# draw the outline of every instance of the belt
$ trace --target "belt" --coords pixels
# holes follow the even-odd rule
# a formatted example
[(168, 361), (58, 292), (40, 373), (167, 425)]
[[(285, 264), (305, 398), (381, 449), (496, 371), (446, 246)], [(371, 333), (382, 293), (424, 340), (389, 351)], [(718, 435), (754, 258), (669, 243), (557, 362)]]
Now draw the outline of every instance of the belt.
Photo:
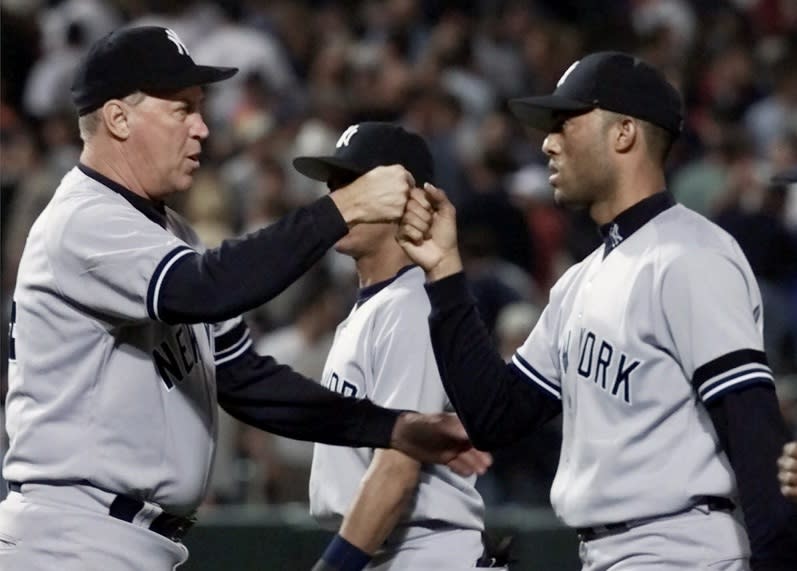
[(590, 527), (577, 528), (576, 530), (579, 540), (583, 542), (591, 541), (598, 538), (621, 533), (628, 531), (634, 527), (656, 520), (681, 514), (688, 512), (697, 507), (705, 506), (711, 511), (733, 511), (736, 505), (729, 499), (724, 497), (710, 496), (705, 496), (688, 508), (667, 514), (622, 522), (612, 523)]
[[(175, 542), (180, 542), (194, 523), (194, 519), (186, 518), (165, 512), (151, 504), (125, 495), (116, 494), (109, 508), (109, 515), (120, 520), (148, 529)], [(8, 482), (8, 491), (21, 493), (22, 482)]]

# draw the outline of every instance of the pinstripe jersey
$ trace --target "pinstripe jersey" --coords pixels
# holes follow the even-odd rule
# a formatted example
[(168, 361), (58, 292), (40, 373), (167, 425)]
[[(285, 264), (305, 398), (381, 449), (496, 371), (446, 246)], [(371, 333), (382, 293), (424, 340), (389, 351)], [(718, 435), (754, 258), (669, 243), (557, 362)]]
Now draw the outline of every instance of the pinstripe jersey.
[(240, 318), (216, 325), (166, 324), (159, 319), (158, 299), (165, 275), (180, 257), (202, 249), (186, 222), (167, 207), (160, 221), (152, 219), (107, 185), (86, 174), (80, 166), (67, 173), (51, 201), (31, 229), (20, 264), (14, 299), (8, 393), (6, 407), (10, 448), (4, 463), (4, 478), (13, 481), (87, 481), (100, 488), (155, 502), (176, 514), (193, 512), (205, 493), (214, 455), (216, 436), (216, 405), (215, 364), (235, 357), (252, 343)]
[[(430, 303), (424, 288), (424, 273), (419, 267), (411, 266), (386, 283), (382, 282), (361, 290), (358, 302), (349, 315), (337, 328), (334, 341), (325, 365), (322, 379), (325, 386), (346, 396), (369, 399), (382, 406), (428, 413), (450, 410), (450, 404), (441, 383), (431, 343), (428, 324)], [(315, 444), (309, 492), (311, 513), (327, 528), (337, 530), (354, 497), (373, 457), (373, 449), (344, 447)], [(483, 502), (474, 487), (476, 476), (467, 478), (457, 475), (445, 466), (424, 464), (422, 468), (416, 493), (406, 515), (397, 525), (436, 519), (464, 529), (483, 529)]]
[(562, 401), (563, 435), (561, 458), (550, 496), (556, 512), (568, 526), (583, 527), (671, 513), (692, 505), (699, 496), (736, 496), (735, 477), (704, 405), (726, 393), (757, 383), (773, 383), (763, 350), (760, 292), (748, 262), (734, 239), (709, 220), (673, 202), (669, 194), (662, 193), (649, 198), (620, 215), (616, 222), (602, 229), (606, 244), (567, 272), (552, 289), (549, 304), (532, 333), (511, 360), (533, 385)]

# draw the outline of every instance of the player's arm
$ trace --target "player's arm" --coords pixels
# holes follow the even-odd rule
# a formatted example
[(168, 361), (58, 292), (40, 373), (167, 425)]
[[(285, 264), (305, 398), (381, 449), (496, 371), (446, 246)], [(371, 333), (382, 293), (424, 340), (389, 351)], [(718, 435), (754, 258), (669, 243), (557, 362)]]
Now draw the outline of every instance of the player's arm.
[(423, 462), (444, 463), (462, 475), (485, 472), (491, 460), (473, 448), (461, 423), (454, 414), (423, 414), (380, 407), (365, 399), (347, 398), (327, 389), (269, 357), (260, 356), (252, 349), (245, 326), (241, 323), (216, 339), (216, 374), (218, 402), (228, 413), (245, 423), (273, 433), (295, 439), (343, 446), (389, 448), (399, 450)]
[(176, 249), (162, 260), (150, 282), (149, 302), (151, 317), (170, 323), (210, 323), (232, 318), (268, 301), (281, 292), (311, 267), (338, 240), (347, 233), (350, 226), (363, 222), (394, 220), (401, 215), (412, 180), (411, 175), (400, 166), (375, 168), (332, 195), (323, 197), (308, 206), (296, 209), (272, 225), (241, 238), (224, 241), (220, 247), (199, 254), (185, 247)]
[(777, 460), (788, 435), (776, 398), (772, 377), (762, 346), (759, 318), (760, 299), (751, 300), (749, 289), (756, 284), (748, 284), (740, 267), (734, 262), (717, 253), (698, 251), (672, 263), (663, 276), (661, 288), (664, 322), (671, 333), (673, 349), (700, 399), (708, 410), (720, 444), (727, 456), (735, 474), (739, 497), (752, 550), (751, 565), (754, 570), (776, 570), (797, 569), (797, 510), (780, 493), (777, 477)]
[[(496, 349), (478, 313), (475, 302), (468, 290), (456, 244), (456, 228), (454, 208), (440, 190), (427, 184), (425, 195), (416, 190), (412, 191), (399, 234), (399, 240), (409, 256), (426, 271), (428, 283), (426, 287), (432, 306), (429, 322), (432, 341), (439, 371), (447, 394), (477, 448), (488, 450), (511, 443), (543, 424), (561, 412), (561, 398), (558, 386), (528, 363), (506, 364)], [(542, 339), (546, 335), (540, 328), (536, 335)]]
[[(336, 569), (348, 571), (357, 571), (363, 567), (384, 542), (411, 503), (419, 479), (420, 463), (399, 452), (390, 450), (377, 450), (352, 503), (344, 518), (338, 534), (331, 542), (315, 569)], [(352, 552), (346, 565), (340, 564), (342, 550)]]

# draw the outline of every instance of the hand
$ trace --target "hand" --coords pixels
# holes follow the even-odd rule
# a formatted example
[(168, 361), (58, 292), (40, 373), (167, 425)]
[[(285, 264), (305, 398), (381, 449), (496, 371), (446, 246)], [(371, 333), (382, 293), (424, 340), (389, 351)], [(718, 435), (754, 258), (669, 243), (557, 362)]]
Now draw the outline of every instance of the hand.
[(337, 190), (330, 195), (349, 226), (361, 223), (391, 222), (399, 220), (404, 212), (410, 190), (416, 185), (411, 173), (399, 165), (377, 167), (361, 176), (350, 184)]
[(448, 413), (422, 414), (414, 412), (404, 412), (399, 417), (394, 427), (391, 439), (391, 448), (398, 450), (421, 462), (446, 464), (453, 462), (458, 466), (475, 461), (477, 464), (484, 461), (477, 458), (469, 457), (460, 458), (462, 454), (471, 450), (472, 446), (465, 430), (456, 414)]
[(797, 440), (786, 444), (783, 449), (783, 453), (778, 461), (779, 472), (778, 477), (783, 495), (797, 501)]
[(451, 470), (460, 475), (466, 477), (470, 476), (474, 474), (480, 475), (484, 475), (489, 467), (492, 465), (492, 454), (471, 448), (463, 452), (447, 463), (447, 465)]
[(412, 189), (398, 232), (397, 240), (411, 259), (425, 270), (430, 280), (436, 280), (463, 270), (457, 246), (456, 221), (456, 211), (443, 191), (428, 183), (424, 187), (425, 192), (418, 189)]

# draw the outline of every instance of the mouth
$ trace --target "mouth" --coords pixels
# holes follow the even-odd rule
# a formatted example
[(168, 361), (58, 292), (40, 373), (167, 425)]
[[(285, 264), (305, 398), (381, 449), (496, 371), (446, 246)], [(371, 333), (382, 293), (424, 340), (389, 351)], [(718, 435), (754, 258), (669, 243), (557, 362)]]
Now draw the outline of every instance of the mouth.
[(200, 166), (200, 160), (201, 152), (197, 152), (195, 153), (187, 156), (187, 159), (194, 164), (195, 168)]
[(558, 168), (551, 163), (549, 163), (548, 168), (550, 173), (548, 179), (550, 184), (554, 185), (555, 181), (557, 180), (559, 176), (559, 172)]

